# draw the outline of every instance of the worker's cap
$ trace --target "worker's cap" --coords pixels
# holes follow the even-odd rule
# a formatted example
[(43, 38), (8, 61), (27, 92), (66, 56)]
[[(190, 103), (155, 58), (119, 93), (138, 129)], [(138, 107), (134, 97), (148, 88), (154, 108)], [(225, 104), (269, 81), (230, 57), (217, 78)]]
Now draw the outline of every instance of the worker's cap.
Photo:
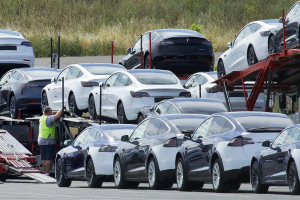
[(43, 111), (44, 114), (47, 114), (50, 110), (51, 112), (51, 107), (50, 106), (46, 106)]

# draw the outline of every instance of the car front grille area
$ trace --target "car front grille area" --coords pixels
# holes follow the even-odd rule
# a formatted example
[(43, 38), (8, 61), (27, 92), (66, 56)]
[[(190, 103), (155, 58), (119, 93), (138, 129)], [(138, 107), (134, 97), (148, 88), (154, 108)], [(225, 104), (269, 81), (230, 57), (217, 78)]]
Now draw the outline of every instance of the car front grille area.
[(0, 46), (0, 51), (3, 50), (1, 51), (8, 50), (17, 50), (17, 46)]

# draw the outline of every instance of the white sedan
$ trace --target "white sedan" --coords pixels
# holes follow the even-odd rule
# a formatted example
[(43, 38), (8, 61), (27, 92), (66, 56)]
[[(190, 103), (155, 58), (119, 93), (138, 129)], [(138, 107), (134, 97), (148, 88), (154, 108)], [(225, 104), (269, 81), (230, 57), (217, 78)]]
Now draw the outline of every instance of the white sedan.
[[(153, 106), (165, 99), (169, 99), (179, 97), (190, 97), (191, 93), (183, 88), (178, 78), (170, 71), (149, 69), (136, 69), (138, 70), (120, 71), (115, 73), (110, 76), (103, 85), (102, 90), (102, 104), (101, 113), (104, 117), (116, 120), (120, 123), (126, 123), (137, 120), (139, 111), (146, 106)], [(92, 90), (89, 97), (89, 114), (92, 119), (96, 119), (100, 112), (100, 97), (100, 90), (99, 87)]]
[[(200, 90), (201, 88), (201, 94), (200, 98), (208, 98), (217, 99), (223, 102), (223, 103), (226, 107), (226, 101), (223, 92), (211, 93), (207, 91), (209, 87), (210, 88), (216, 85), (217, 84), (211, 83), (217, 79), (218, 79), (216, 71), (212, 72), (208, 72), (204, 73), (200, 72), (201, 73), (196, 73), (189, 77), (189, 79), (184, 83), (183, 87), (191, 92), (192, 99), (193, 98), (199, 98)], [(232, 111), (244, 111), (246, 110), (246, 106), (244, 94), (243, 90), (236, 90), (232, 92), (229, 92), (230, 101), (232, 109)], [(256, 102), (255, 106), (254, 111), (264, 111), (265, 105), (265, 98), (264, 93), (260, 93)], [(246, 96), (248, 97), (250, 94), (251, 90), (246, 90)], [(200, 89), (199, 87), (200, 84)]]
[(15, 31), (5, 30), (0, 30), (0, 74), (3, 74), (10, 70), (14, 68), (33, 67), (34, 67), (35, 58), (32, 45), (30, 41), (26, 40), (21, 34)]
[(69, 111), (73, 114), (80, 116), (83, 111), (87, 110), (88, 106), (88, 98), (91, 91), (96, 87), (98, 88), (100, 82), (104, 82), (111, 74), (117, 71), (122, 71), (126, 69), (120, 65), (115, 64), (99, 63), (86, 63), (82, 64), (73, 64), (68, 66), (59, 74), (57, 78), (52, 78), (51, 83), (44, 87), (42, 91), (42, 108), (49, 105), (53, 110), (57, 110), (61, 109), (62, 105), (62, 79), (64, 76), (64, 104)]
[(227, 46), (229, 49), (222, 54), (219, 58), (217, 68), (219, 78), (233, 71), (240, 71), (245, 69), (252, 65), (253, 65), (265, 59), (269, 56), (268, 47), (268, 37), (272, 29), (279, 25), (278, 19), (274, 20), (265, 20), (252, 22), (248, 24), (244, 27), (242, 29), (239, 33), (235, 38), (234, 42), (229, 42)]

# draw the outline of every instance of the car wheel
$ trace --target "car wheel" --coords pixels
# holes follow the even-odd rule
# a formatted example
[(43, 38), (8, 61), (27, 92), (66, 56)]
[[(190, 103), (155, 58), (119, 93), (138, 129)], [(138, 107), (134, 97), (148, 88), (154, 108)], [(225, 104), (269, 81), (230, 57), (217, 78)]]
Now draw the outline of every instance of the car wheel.
[(230, 190), (239, 190), (240, 186), (241, 186), (241, 182), (237, 181), (234, 181), (230, 182)]
[(11, 118), (16, 119), (18, 118), (18, 112), (16, 104), (16, 100), (15, 96), (12, 96), (10, 99), (10, 103), (9, 105)]
[(142, 114), (140, 114), (137, 120), (137, 122), (138, 124), (144, 120), (144, 118)]
[(217, 71), (218, 78), (220, 78), (226, 75), (225, 67), (223, 61), (221, 60), (218, 62)]
[(292, 195), (296, 195), (300, 194), (300, 186), (298, 174), (297, 169), (295, 163), (296, 162), (292, 162), (289, 167), (288, 176), (288, 178), (289, 190)]
[(258, 162), (256, 161), (254, 161), (251, 166), (250, 175), (250, 181), (252, 188), (253, 192), (258, 194), (261, 193), (266, 193), (268, 190), (269, 186), (267, 185), (263, 185), (260, 178), (258, 168)]
[(185, 167), (184, 169), (184, 164), (182, 158), (181, 158), (179, 159), (178, 159), (176, 167), (176, 178), (177, 186), (180, 191), (187, 191), (191, 190), (191, 184), (188, 180), (186, 174)]
[(145, 59), (144, 62), (144, 69), (150, 69), (150, 55), (148, 54)]
[(250, 47), (247, 54), (248, 65), (251, 66), (257, 63), (258, 61), (254, 50), (253, 46), (250, 46)]
[(121, 102), (118, 106), (117, 111), (118, 123), (121, 124), (127, 124), (128, 122), (128, 120), (127, 120), (123, 104)]
[(147, 171), (148, 177), (148, 181), (150, 189), (157, 190), (162, 188), (162, 185), (160, 180), (158, 176), (159, 169), (154, 159), (155, 158), (151, 158), (149, 162)]
[(88, 108), (90, 119), (95, 120), (97, 119), (96, 105), (95, 104), (94, 96), (92, 96), (94, 95), (90, 96), (88, 106)]
[(222, 193), (227, 192), (229, 191), (228, 182), (224, 180), (223, 173), (223, 171), (221, 163), (219, 159), (216, 159), (214, 162), (212, 170), (212, 180), (214, 191), (218, 193)]
[(269, 54), (272, 54), (276, 52), (275, 43), (274, 36), (272, 36), (274, 35), (270, 36), (268, 43), (268, 50)]
[(72, 181), (70, 179), (66, 179), (65, 176), (63, 168), (62, 161), (61, 159), (58, 159), (56, 163), (55, 171), (56, 177), (55, 175), (57, 184), (60, 187), (68, 187), (70, 186)]
[(117, 158), (114, 163), (114, 180), (116, 188), (120, 189), (124, 189), (128, 187), (128, 183), (125, 180), (125, 179), (122, 167), (121, 166), (120, 158)]
[(5, 174), (1, 174), (0, 176), (0, 180), (1, 182), (5, 182), (7, 178), (7, 175)]
[(72, 93), (69, 98), (69, 109), (71, 113), (71, 115), (75, 115), (74, 114), (80, 117), (82, 114), (82, 113), (78, 108), (77, 106), (75, 97), (73, 93)]
[(43, 112), (45, 107), (48, 106), (49, 106), (48, 101), (47, 95), (45, 91), (42, 95), (41, 105), (42, 103), (41, 107), (42, 105), (42, 112)]
[(93, 188), (100, 188), (102, 185), (102, 181), (100, 181), (97, 177), (95, 173), (94, 165), (92, 159), (89, 159), (87, 164), (86, 171), (86, 177), (87, 179), (88, 187)]

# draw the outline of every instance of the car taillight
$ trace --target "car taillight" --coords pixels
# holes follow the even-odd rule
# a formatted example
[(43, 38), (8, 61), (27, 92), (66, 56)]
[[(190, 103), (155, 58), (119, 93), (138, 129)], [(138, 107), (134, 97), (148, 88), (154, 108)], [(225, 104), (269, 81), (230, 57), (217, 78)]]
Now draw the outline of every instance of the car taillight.
[(254, 144), (254, 143), (251, 138), (235, 137), (237, 138), (235, 138), (229, 142), (227, 146), (243, 146), (249, 144)]
[(138, 92), (130, 91), (131, 96), (135, 98), (150, 97), (150, 95), (146, 92)]
[(163, 146), (164, 147), (177, 147), (181, 145), (184, 141), (187, 141), (185, 139), (181, 139), (171, 138), (173, 139), (169, 139)]
[(172, 44), (174, 44), (172, 41), (168, 40), (163, 40), (156, 43), (160, 46), (164, 46)]
[(98, 151), (99, 152), (114, 152), (118, 149), (117, 148), (116, 146), (105, 146), (101, 147)]
[(189, 97), (191, 97), (191, 93), (189, 92), (182, 92), (178, 95), (180, 96)]
[(211, 45), (213, 44), (209, 41), (204, 41), (200, 43), (202, 44), (201, 45), (213, 46)]
[(271, 31), (262, 31), (264, 32), (260, 32), (260, 34), (262, 37), (266, 37), (269, 36), (270, 32)]
[(34, 83), (24, 83), (26, 84), (22, 84), (20, 85), (24, 88), (27, 88), (38, 87), (38, 84)]
[(28, 157), (27, 160), (29, 162), (35, 162), (35, 157)]
[(29, 47), (32, 47), (32, 43), (28, 41), (25, 41), (21, 42), (21, 46), (22, 45)]
[(83, 87), (90, 87), (99, 86), (99, 83), (95, 82), (86, 82), (82, 81), (81, 84)]

